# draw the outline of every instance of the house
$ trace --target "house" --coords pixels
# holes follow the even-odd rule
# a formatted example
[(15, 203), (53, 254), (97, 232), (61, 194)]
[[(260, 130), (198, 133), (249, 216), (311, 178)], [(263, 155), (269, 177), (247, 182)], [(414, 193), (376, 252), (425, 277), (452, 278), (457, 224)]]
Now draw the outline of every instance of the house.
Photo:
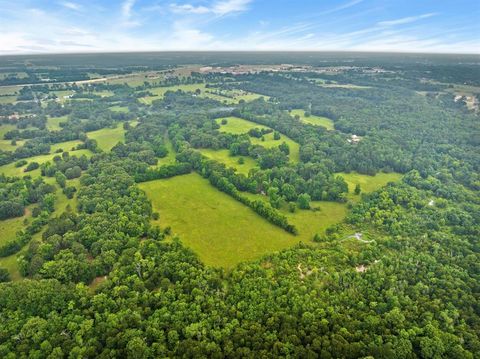
[(348, 142), (352, 144), (357, 144), (359, 141), (360, 143), (361, 137), (358, 136), (354, 134), (348, 139), (347, 140)]

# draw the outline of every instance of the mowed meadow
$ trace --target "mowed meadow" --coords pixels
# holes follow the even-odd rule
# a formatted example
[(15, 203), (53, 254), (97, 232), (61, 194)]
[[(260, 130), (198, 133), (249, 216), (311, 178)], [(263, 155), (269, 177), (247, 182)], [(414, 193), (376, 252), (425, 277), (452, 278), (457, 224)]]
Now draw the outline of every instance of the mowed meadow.
[(261, 217), (249, 208), (210, 185), (208, 181), (195, 173), (179, 176), (168, 179), (151, 181), (140, 184), (140, 188), (144, 190), (152, 201), (154, 210), (160, 212), (160, 219), (154, 222), (162, 227), (171, 226), (173, 236), (177, 235), (182, 242), (197, 253), (199, 257), (205, 264), (230, 268), (243, 261), (259, 258), (263, 255), (289, 247), (299, 242), (299, 238), (284, 231)]

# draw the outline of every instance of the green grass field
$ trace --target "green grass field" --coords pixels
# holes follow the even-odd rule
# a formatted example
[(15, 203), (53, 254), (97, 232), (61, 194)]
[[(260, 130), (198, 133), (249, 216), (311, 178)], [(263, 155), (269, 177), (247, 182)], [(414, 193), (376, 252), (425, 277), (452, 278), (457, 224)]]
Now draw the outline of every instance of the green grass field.
[(99, 148), (105, 151), (110, 151), (112, 147), (113, 147), (119, 142), (124, 142), (125, 138), (125, 131), (122, 123), (119, 123), (116, 128), (106, 128), (95, 131), (89, 132), (87, 134), (88, 137), (97, 141)]
[(360, 199), (354, 195), (354, 190), (356, 185), (360, 184), (362, 194), (372, 192), (384, 186), (389, 182), (395, 182), (401, 179), (402, 175), (398, 173), (386, 173), (380, 172), (373, 176), (365, 175), (354, 172), (348, 173), (341, 172), (343, 173), (337, 173), (337, 175), (341, 175), (347, 183), (349, 188), (349, 193), (348, 197), (351, 199)]
[(128, 113), (129, 111), (128, 107), (124, 106), (120, 106), (116, 105), (116, 106), (109, 107), (111, 111), (115, 112)]
[(8, 151), (12, 151), (16, 149), (17, 147), (22, 145), (25, 141), (17, 141), (17, 146), (15, 146), (11, 145), (11, 140), (5, 140), (4, 137), (5, 133), (16, 129), (16, 125), (7, 124), (4, 124), (0, 125), (0, 150)]
[(223, 103), (228, 104), (237, 104), (241, 100), (247, 101), (251, 101), (256, 99), (260, 97), (269, 98), (267, 96), (263, 96), (255, 93), (245, 92), (239, 92), (231, 91), (231, 97), (219, 95), (220, 94), (211, 93), (217, 90), (213, 88), (206, 88), (206, 84), (201, 83), (199, 84), (192, 84), (180, 85), (164, 87), (157, 87), (148, 90), (157, 96), (148, 96), (138, 99), (146, 104), (151, 104), (154, 100), (158, 100), (163, 98), (164, 94), (168, 91), (176, 91), (181, 90), (185, 92), (189, 92), (193, 93), (198, 89), (201, 91), (199, 96), (205, 98), (210, 98)]
[(0, 95), (11, 95), (15, 96), (22, 87), (23, 86), (12, 85), (10, 86), (0, 86)]
[[(4, 173), (7, 176), (15, 176), (22, 177), (25, 175), (29, 175), (32, 177), (40, 176), (40, 168), (29, 172), (23, 172), (25, 166), (19, 167), (20, 168), (15, 167), (14, 162), (6, 165), (0, 166), (0, 173)], [(42, 155), (26, 158), (25, 159), (29, 162), (36, 162), (40, 164), (50, 161), (57, 155), (60, 154), (51, 153), (46, 155)], [(85, 155), (88, 157), (92, 156), (92, 152), (88, 150), (84, 150), (70, 151), (68, 149), (64, 149), (72, 155), (78, 156)], [(56, 146), (61, 146), (61, 144), (56, 144)]]
[[(316, 208), (320, 209), (316, 211), (310, 210), (304, 210), (298, 209), (292, 214), (285, 205), (278, 210), (288, 218), (288, 222), (296, 226), (298, 231), (298, 239), (306, 243), (311, 242), (315, 234), (324, 234), (326, 228), (333, 224), (341, 222), (345, 217), (348, 211), (347, 204), (343, 203), (328, 201), (311, 201), (311, 208)], [(243, 195), (253, 200), (261, 200), (267, 203), (269, 202), (268, 197), (263, 195), (244, 192)]]
[[(289, 157), (291, 162), (298, 162), (300, 157), (299, 155), (300, 145), (288, 137), (282, 134), (280, 140), (273, 140), (273, 133), (270, 133), (264, 136), (265, 141), (260, 140), (262, 139), (251, 137), (250, 139), (253, 144), (257, 144), (262, 146), (266, 148), (278, 147), (282, 142), (286, 142), (290, 149), (290, 153)], [(219, 125), (220, 123), (220, 132), (226, 132), (236, 134), (243, 134), (247, 133), (251, 129), (256, 128), (263, 129), (267, 129), (267, 126), (260, 125), (250, 121), (236, 117), (226, 117), (227, 120), (227, 124), (221, 126), (221, 120), (224, 118), (220, 118), (216, 120)]]
[(298, 243), (299, 238), (290, 234), (271, 224), (247, 207), (211, 186), (209, 182), (196, 173), (180, 176), (164, 180), (159, 180), (141, 183), (140, 187), (144, 190), (152, 201), (154, 210), (160, 212), (160, 219), (154, 222), (164, 228), (171, 225), (173, 234), (178, 235), (183, 243), (197, 253), (199, 257), (205, 264), (230, 268), (240, 262), (256, 259), (266, 254), (286, 248)]
[(16, 141), (17, 145), (15, 146), (11, 144), (11, 140), (0, 140), (0, 150), (9, 151), (13, 151), (20, 146), (21, 146), (26, 142), (23, 140), (18, 140)]
[(11, 95), (13, 96), (0, 96), (0, 104), (12, 104), (16, 102), (17, 100), (17, 96), (15, 95)]
[(48, 130), (53, 131), (58, 131), (62, 129), (60, 126), (60, 123), (63, 123), (68, 121), (68, 116), (63, 116), (59, 117), (49, 117), (47, 120), (47, 124), (46, 126)]
[[(251, 168), (259, 167), (256, 161), (250, 157), (246, 156), (230, 156), (229, 150), (224, 149), (220, 150), (206, 149), (200, 149), (199, 151), (204, 155), (209, 158), (225, 164), (228, 167), (235, 168), (240, 173), (247, 175)], [(243, 164), (239, 164), (237, 160), (241, 157), (245, 158)]]
[(328, 130), (334, 130), (334, 125), (333, 121), (328, 118), (320, 116), (311, 115), (308, 117), (305, 116), (305, 110), (299, 109), (295, 109), (290, 112), (291, 117), (295, 117), (297, 114), (300, 118), (300, 121), (307, 124), (311, 124), (315, 126), (321, 126), (327, 129)]
[(16, 129), (16, 126), (11, 124), (3, 124), (1, 125), (0, 126), (0, 139), (4, 139), (4, 135), (8, 132)]

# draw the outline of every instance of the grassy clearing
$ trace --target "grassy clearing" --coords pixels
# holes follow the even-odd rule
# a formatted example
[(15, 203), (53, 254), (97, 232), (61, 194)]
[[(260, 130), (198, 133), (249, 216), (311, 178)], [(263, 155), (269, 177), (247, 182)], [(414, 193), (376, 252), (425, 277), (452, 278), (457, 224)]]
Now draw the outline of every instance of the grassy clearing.
[(334, 130), (334, 125), (333, 121), (328, 118), (321, 116), (310, 115), (309, 117), (305, 117), (305, 110), (299, 109), (295, 109), (290, 112), (291, 117), (295, 117), (297, 114), (300, 118), (300, 121), (304, 123), (309, 124), (316, 126), (321, 126), (327, 129), (328, 130)]
[(25, 141), (17, 141), (17, 146), (15, 146), (11, 145), (11, 140), (5, 140), (4, 137), (5, 133), (16, 129), (16, 126), (11, 124), (3, 124), (1, 125), (0, 126), (0, 150), (9, 151), (14, 151), (17, 147), (22, 145)]
[(51, 145), (51, 153), (53, 153), (60, 149), (66, 152), (74, 151), (77, 145), (82, 144), (83, 142), (79, 140), (73, 140), (64, 142), (58, 143), (56, 143)]
[(4, 139), (4, 135), (8, 132), (16, 129), (16, 126), (11, 124), (3, 124), (1, 125), (0, 126), (0, 139)]
[(97, 141), (99, 148), (105, 151), (110, 151), (112, 147), (113, 147), (119, 142), (124, 142), (125, 138), (125, 131), (122, 123), (119, 123), (116, 128), (106, 128), (91, 132), (87, 133), (88, 137)]
[(10, 140), (0, 140), (0, 150), (9, 151), (13, 151), (20, 146), (21, 146), (26, 142), (23, 140), (18, 140), (16, 141), (17, 145), (16, 146), (11, 144), (12, 141)]
[(373, 176), (366, 175), (360, 174), (356, 172), (347, 173), (341, 172), (343, 173), (337, 173), (337, 175), (341, 175), (347, 183), (349, 188), (349, 193), (348, 197), (351, 199), (358, 200), (359, 196), (354, 195), (354, 190), (356, 185), (360, 184), (362, 194), (372, 192), (384, 186), (389, 182), (395, 182), (401, 179), (402, 175), (398, 173), (384, 173), (380, 172)]
[(169, 136), (165, 136), (164, 142), (168, 152), (167, 156), (158, 159), (158, 165), (162, 165), (175, 163), (176, 159), (176, 155), (175, 150), (172, 143), (168, 137)]
[(23, 223), (26, 218), (30, 218), (29, 217), (30, 210), (26, 210), (26, 214), (21, 217), (12, 218), (0, 221), (0, 244), (2, 245), (16, 238), (16, 233), (20, 230), (24, 228), (24, 224)]
[(189, 84), (185, 85), (180, 85), (164, 87), (158, 87), (147, 90), (157, 96), (148, 96), (138, 99), (146, 104), (151, 104), (155, 100), (161, 100), (166, 92), (171, 91), (176, 91), (181, 90), (185, 92), (194, 92), (198, 89), (200, 89), (201, 93), (205, 93), (205, 84)]
[[(247, 156), (230, 156), (229, 150), (224, 149), (220, 150), (206, 149), (200, 149), (199, 151), (204, 155), (209, 158), (215, 160), (224, 164), (228, 167), (234, 168), (240, 173), (247, 175), (252, 168), (259, 167), (256, 161), (250, 157)], [(238, 161), (240, 157), (243, 157), (244, 161), (244, 164), (239, 164)]]
[[(25, 218), (29, 218), (29, 210), (26, 215), (22, 217), (0, 221), (0, 245), (8, 241), (15, 239), (16, 233), (19, 230), (25, 228), (23, 222)], [(17, 261), (20, 256), (24, 254), (27, 249), (29, 244), (27, 244), (22, 250), (17, 253), (7, 257), (0, 258), (0, 267), (6, 268), (9, 271), (12, 281), (22, 280), (24, 278), (20, 274)], [(62, 189), (57, 186), (55, 205), (55, 210), (52, 216), (57, 216), (64, 212), (69, 205), (74, 212), (76, 210), (77, 202), (76, 196), (72, 199), (68, 199), (63, 193)], [(67, 186), (74, 186), (78, 189), (80, 185), (80, 179), (67, 180)], [(55, 178), (45, 178), (45, 182), (52, 184), (55, 184)], [(33, 235), (33, 240), (39, 240), (42, 232)]]
[(218, 91), (216, 88), (207, 88), (205, 84), (201, 83), (197, 84), (191, 84), (162, 87), (159, 87), (148, 89), (152, 93), (156, 96), (148, 96), (138, 99), (146, 104), (150, 104), (155, 100), (161, 100), (167, 91), (176, 91), (181, 90), (185, 92), (193, 93), (200, 89), (200, 94), (198, 96), (205, 98), (209, 98), (227, 104), (236, 104), (240, 102), (240, 100), (251, 101), (261, 97), (268, 99), (268, 96), (263, 96), (259, 94), (239, 90), (223, 91), (225, 95), (214, 93)]
[(60, 127), (60, 123), (64, 123), (68, 121), (68, 116), (62, 116), (60, 117), (49, 117), (47, 120), (47, 124), (46, 126), (49, 131), (59, 131), (63, 128)]
[(11, 95), (15, 96), (22, 87), (23, 86), (14, 85), (10, 85), (12, 86), (1, 86), (0, 89), (0, 95)]
[[(266, 148), (278, 147), (282, 142), (286, 142), (290, 149), (290, 153), (289, 157), (291, 162), (299, 162), (299, 151), (300, 145), (288, 137), (282, 134), (280, 140), (273, 140), (273, 132), (264, 136), (265, 141), (260, 140), (262, 139), (251, 137), (250, 139), (253, 144), (261, 145)], [(236, 117), (226, 117), (227, 121), (227, 124), (221, 125), (222, 117), (216, 120), (219, 125), (220, 123), (220, 132), (226, 132), (236, 134), (243, 134), (247, 133), (250, 129), (257, 128), (262, 129), (267, 129), (267, 126), (260, 125), (250, 121)]]
[[(297, 227), (298, 231), (298, 235), (297, 236), (300, 241), (307, 243), (311, 243), (315, 234), (324, 234), (327, 227), (340, 222), (344, 219), (348, 211), (347, 204), (343, 203), (328, 201), (311, 201), (311, 209), (316, 208), (319, 210), (307, 210), (297, 209), (295, 213), (291, 213), (286, 205), (278, 210), (287, 217), (289, 222)], [(244, 192), (243, 195), (253, 200), (261, 200), (268, 203), (268, 196)]]
[[(253, 122), (240, 118), (232, 116), (228, 116), (230, 117), (220, 118), (215, 121), (221, 126), (220, 129), (221, 132), (226, 132), (234, 134), (245, 134), (250, 130), (255, 128), (264, 129), (268, 129), (269, 127), (262, 125), (257, 124)], [(221, 123), (222, 119), (227, 119), (227, 124), (223, 125)]]
[(128, 113), (129, 111), (128, 107), (124, 106), (120, 106), (116, 105), (116, 106), (109, 107), (111, 111), (115, 112)]
[(164, 180), (159, 180), (141, 183), (140, 187), (144, 190), (152, 201), (154, 210), (160, 212), (160, 219), (155, 223), (163, 227), (171, 226), (173, 234), (178, 235), (183, 243), (195, 251), (203, 262), (209, 265), (231, 268), (240, 262), (256, 259), (266, 254), (286, 248), (298, 243), (299, 238), (290, 234), (271, 224), (247, 207), (211, 186), (209, 182), (196, 173), (180, 176)]
[(346, 204), (342, 203), (326, 201), (315, 201), (310, 203), (312, 208), (319, 208), (319, 211), (307, 210), (298, 210), (294, 214), (282, 209), (282, 211), (287, 217), (289, 222), (296, 226), (299, 232), (298, 236), (302, 241), (307, 242), (312, 241), (315, 234), (324, 234), (327, 227), (340, 222), (345, 218), (348, 210)]
[[(40, 168), (29, 172), (24, 172), (25, 165), (19, 168), (15, 167), (14, 162), (6, 165), (0, 166), (0, 173), (4, 173), (7, 176), (15, 176), (22, 177), (26, 175), (30, 175), (32, 177), (40, 176)], [(57, 155), (60, 154), (51, 153), (46, 155), (42, 155), (26, 158), (27, 162), (36, 162), (40, 164), (50, 161)], [(92, 154), (92, 152), (88, 150), (78, 150), (76, 151), (67, 151), (72, 155), (78, 156), (85, 155), (89, 158)], [(61, 145), (60, 143), (55, 145)]]
[(0, 104), (12, 104), (16, 102), (17, 100), (17, 96), (13, 95), (11, 96), (0, 96)]

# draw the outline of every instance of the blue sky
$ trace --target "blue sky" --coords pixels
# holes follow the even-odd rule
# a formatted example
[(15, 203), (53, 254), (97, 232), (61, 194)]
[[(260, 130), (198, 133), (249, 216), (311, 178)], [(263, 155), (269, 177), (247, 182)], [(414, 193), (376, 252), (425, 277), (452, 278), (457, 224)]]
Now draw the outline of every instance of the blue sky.
[(480, 53), (480, 0), (305, 0), (170, 0), (121, 0), (117, 1), (99, 0), (61, 0), (57, 1), (27, 0), (0, 0), (0, 54), (72, 52), (180, 50), (315, 50), (437, 52)]

